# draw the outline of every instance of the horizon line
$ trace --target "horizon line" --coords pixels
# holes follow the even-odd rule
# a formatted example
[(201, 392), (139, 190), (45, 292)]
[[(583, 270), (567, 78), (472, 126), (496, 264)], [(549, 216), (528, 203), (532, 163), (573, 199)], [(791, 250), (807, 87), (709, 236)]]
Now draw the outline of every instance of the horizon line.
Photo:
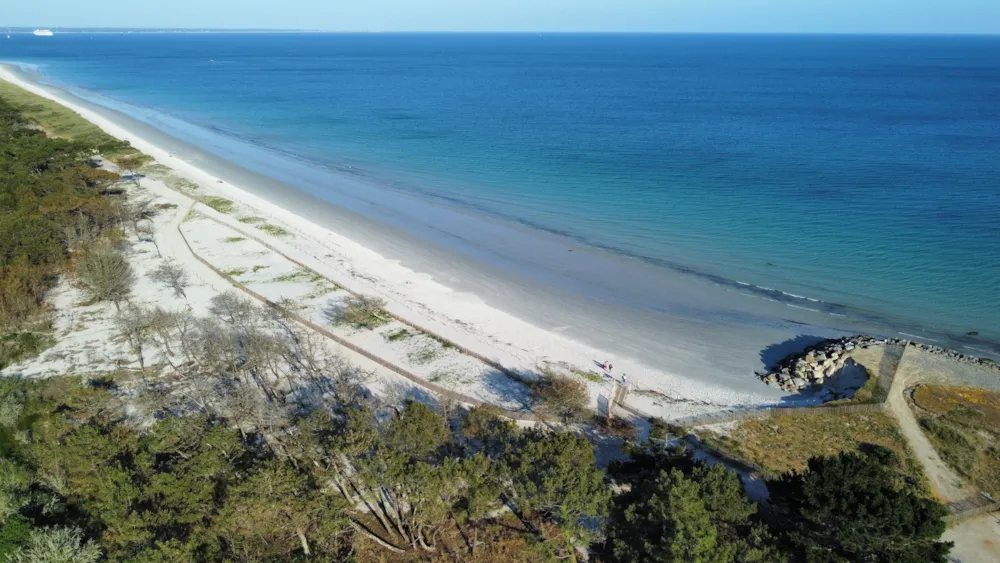
[(609, 35), (850, 35), (881, 36), (989, 36), (1000, 35), (1000, 30), (991, 32), (906, 31), (736, 31), (652, 30), (397, 30), (344, 30), (293, 28), (226, 28), (204, 27), (127, 27), (105, 26), (8, 26), (0, 25), (0, 29), (6, 29), (12, 33), (29, 32), (39, 29), (45, 29), (67, 33), (99, 32), (115, 33), (130, 32), (153, 33), (257, 33), (261, 34), (272, 33), (361, 34), (457, 34), (477, 35), (498, 34), (504, 35), (535, 34), (569, 35), (574, 34)]

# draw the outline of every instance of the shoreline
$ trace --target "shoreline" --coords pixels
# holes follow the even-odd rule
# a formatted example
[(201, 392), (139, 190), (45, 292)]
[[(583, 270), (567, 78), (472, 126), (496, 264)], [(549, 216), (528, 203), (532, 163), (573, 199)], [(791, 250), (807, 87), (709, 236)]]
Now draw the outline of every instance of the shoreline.
[[(378, 295), (388, 300), (387, 309), (430, 329), (455, 342), (514, 369), (531, 370), (544, 363), (582, 366), (612, 358), (616, 375), (626, 373), (636, 387), (653, 392), (652, 398), (637, 396), (630, 400), (631, 405), (651, 414), (669, 416), (669, 411), (678, 409), (677, 415), (687, 414), (688, 408), (670, 409), (670, 405), (693, 404), (705, 409), (728, 409), (780, 403), (781, 398), (754, 380), (750, 366), (743, 367), (738, 378), (747, 382), (746, 387), (760, 387), (761, 393), (747, 392), (704, 380), (696, 374), (681, 375), (650, 367), (619, 352), (613, 354), (528, 323), (490, 306), (471, 293), (455, 291), (437, 282), (429, 275), (408, 269), (396, 261), (385, 258), (341, 234), (324, 228), (217, 176), (175, 155), (108, 117), (48, 88), (28, 82), (3, 67), (0, 77), (24, 89), (62, 104), (113, 136), (129, 141), (132, 145), (182, 176), (210, 188), (214, 193), (255, 209), (270, 219), (294, 229), (294, 240), (278, 242), (288, 246), (284, 250), (335, 281), (360, 292)], [(342, 267), (345, 258), (349, 265), (347, 274), (330, 263), (340, 262)], [(663, 394), (670, 398), (666, 406), (661, 402)], [(325, 260), (337, 254), (339, 259)], [(409, 286), (417, 291), (404, 291)]]
[[(509, 271), (517, 268), (500, 258), (493, 264), (466, 265), (467, 252), (445, 252), (414, 240), (403, 225), (369, 219), (364, 212), (376, 207), (397, 211), (403, 205), (421, 205), (420, 210), (436, 214), (435, 205), (402, 194), (399, 201), (357, 198), (350, 192), (364, 189), (363, 183), (340, 186), (338, 195), (353, 199), (340, 208), (307, 189), (297, 189), (312, 178), (293, 176), (302, 170), (248, 170), (241, 167), (248, 157), (230, 159), (194, 146), (194, 151), (174, 132), (54, 87), (31, 84), (45, 95), (80, 113), (116, 137), (124, 138), (185, 176), (192, 174), (218, 186), (221, 195), (259, 207), (299, 229), (305, 241), (296, 240), (297, 250), (320, 262), (351, 247), (347, 261), (365, 277), (363, 292), (380, 294), (422, 325), (428, 316), (450, 340), (460, 335), (487, 355), (519, 369), (529, 369), (544, 361), (579, 365), (611, 358), (618, 374), (625, 373), (641, 387), (670, 397), (728, 408), (803, 401), (804, 397), (785, 397), (759, 383), (753, 372), (808, 339), (836, 337), (858, 332), (892, 335), (860, 324), (837, 328), (810, 322), (815, 316), (833, 314), (802, 309), (793, 303), (780, 304), (779, 318), (773, 316), (778, 308), (756, 296), (743, 295), (749, 288), (722, 284), (717, 280), (672, 279), (673, 286), (653, 287), (663, 280), (651, 274), (632, 284), (632, 295), (612, 295), (613, 304), (586, 297), (587, 289), (610, 294), (618, 286), (573, 288), (573, 276), (528, 281), (552, 282), (553, 287), (542, 288), (515, 278)], [(475, 217), (463, 217), (469, 230), (482, 229), (486, 236), (509, 237), (511, 246), (525, 243), (512, 228)], [(544, 244), (544, 253), (532, 248), (537, 260), (565, 260), (565, 240), (530, 239)], [(662, 309), (642, 310), (646, 296), (676, 291), (691, 302), (664, 302)], [(621, 256), (612, 256), (614, 266), (624, 264), (631, 274), (655, 267)], [(576, 256), (608, 261), (608, 249), (577, 249)], [(145, 143), (164, 154), (155, 155), (138, 144)], [(442, 215), (442, 221), (456, 221), (455, 215)], [(173, 117), (153, 114), (154, 119)]]

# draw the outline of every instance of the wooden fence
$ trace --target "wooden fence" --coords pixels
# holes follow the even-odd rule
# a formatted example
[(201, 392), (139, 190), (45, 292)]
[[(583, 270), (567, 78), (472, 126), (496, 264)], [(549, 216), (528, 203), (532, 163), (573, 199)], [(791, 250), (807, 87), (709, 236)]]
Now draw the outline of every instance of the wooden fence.
[(954, 503), (949, 503), (948, 508), (950, 513), (945, 519), (949, 527), (964, 521), (988, 513), (1000, 511), (1000, 501), (981, 493)]
[[(388, 369), (414, 383), (442, 397), (448, 398), (462, 404), (475, 406), (485, 404), (483, 401), (439, 386), (413, 373), (358, 346), (305, 318), (290, 311), (285, 311), (290, 318), (346, 348)], [(390, 313), (393, 318), (456, 348), (461, 352), (477, 359), (489, 366), (522, 383), (527, 383), (521, 376), (497, 363), (437, 335), (417, 325)], [(229, 275), (214, 266), (195, 252), (178, 224), (177, 229), (189, 251), (197, 260), (238, 289), (257, 300), (269, 306), (278, 306), (262, 295), (255, 292)], [(274, 248), (265, 242), (239, 229), (233, 229), (247, 236), (288, 260), (313, 273), (318, 273)], [(504, 415), (514, 420), (529, 421), (536, 421), (537, 417), (533, 414), (519, 411), (504, 410)], [(211, 217), (205, 216), (226, 226), (230, 226)], [(353, 296), (357, 294), (348, 290)]]

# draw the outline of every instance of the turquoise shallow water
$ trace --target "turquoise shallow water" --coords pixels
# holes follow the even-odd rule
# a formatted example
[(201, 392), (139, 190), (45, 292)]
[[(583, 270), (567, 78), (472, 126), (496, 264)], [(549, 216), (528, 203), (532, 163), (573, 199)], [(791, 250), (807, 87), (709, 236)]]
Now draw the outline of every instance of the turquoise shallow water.
[[(211, 136), (244, 142), (364, 180), (366, 188), (401, 192), (565, 237), (566, 245), (590, 245), (789, 305), (862, 320), (887, 329), (969, 341), (1000, 340), (1000, 83), (1000, 37), (432, 35), (65, 35), (44, 39), (22, 36), (0, 43), (0, 59), (36, 63), (49, 79), (145, 112), (198, 126), (200, 145), (212, 146)], [(308, 190), (323, 198), (323, 181), (311, 181)]]

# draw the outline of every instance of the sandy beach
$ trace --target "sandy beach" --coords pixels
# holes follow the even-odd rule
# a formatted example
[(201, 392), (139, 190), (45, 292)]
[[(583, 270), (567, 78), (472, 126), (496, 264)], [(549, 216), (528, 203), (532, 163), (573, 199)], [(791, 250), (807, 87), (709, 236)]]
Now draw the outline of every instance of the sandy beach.
[[(657, 350), (663, 362), (651, 362), (643, 347), (610, 323), (590, 343), (571, 337), (589, 329), (594, 310), (585, 310), (572, 300), (545, 299), (549, 327), (522, 320), (516, 305), (504, 311), (476, 295), (475, 288), (489, 290), (489, 277), (460, 277), (463, 270), (447, 263), (432, 263), (433, 253), (415, 257), (420, 269), (385, 256), (355, 239), (374, 240), (371, 224), (352, 232), (357, 223), (344, 222), (344, 230), (330, 228), (274, 202), (254, 193), (252, 186), (233, 182), (233, 174), (218, 174), (204, 159), (187, 158), (142, 128), (61, 90), (32, 83), (9, 66), (0, 71), (0, 78), (64, 105), (117, 138), (124, 139), (157, 161), (154, 170), (165, 171), (196, 186), (186, 198), (151, 174), (142, 184), (155, 195), (189, 206), (207, 198), (222, 197), (235, 204), (223, 214), (198, 203), (197, 211), (213, 220), (186, 222), (180, 230), (218, 266), (245, 273), (248, 287), (293, 274), (284, 258), (270, 256), (243, 235), (248, 229), (286, 257), (300, 262), (340, 288), (385, 299), (389, 312), (516, 371), (534, 372), (544, 365), (589, 376), (593, 403), (610, 390), (610, 380), (597, 366), (606, 359), (614, 363), (613, 377), (626, 374), (633, 389), (627, 404), (644, 414), (673, 418), (709, 411), (782, 402), (783, 398), (754, 379), (762, 346), (795, 337), (785, 326), (759, 332), (759, 342), (744, 342), (736, 352), (719, 350), (712, 341), (699, 342), (697, 336), (709, 328), (678, 320), (677, 333), (689, 333), (686, 340), (663, 334), (669, 353)], [(429, 380), (489, 402), (505, 403), (476, 372), (476, 366), (459, 358), (439, 359), (418, 370)], [(272, 299), (307, 296), (317, 292), (306, 280), (286, 279), (284, 283), (272, 283), (262, 292)], [(381, 335), (365, 337), (359, 344), (376, 355), (402, 360), (415, 351), (401, 348)], [(322, 321), (323, 292), (305, 305), (317, 320)], [(252, 227), (247, 218), (280, 228), (285, 236), (276, 236)], [(393, 228), (386, 225), (382, 242), (400, 240)], [(712, 327), (716, 341), (734, 328)], [(633, 330), (642, 330), (643, 316), (636, 314)], [(287, 193), (287, 200), (302, 203), (301, 195)], [(255, 175), (245, 172), (241, 178), (250, 183)], [(720, 369), (728, 372), (725, 380), (717, 378)], [(220, 242), (238, 238), (248, 239), (231, 244)], [(511, 295), (509, 301), (516, 304), (521, 296)], [(522, 305), (538, 303), (524, 298)], [(181, 243), (175, 239), (160, 246)], [(707, 361), (719, 356), (721, 362)]]

